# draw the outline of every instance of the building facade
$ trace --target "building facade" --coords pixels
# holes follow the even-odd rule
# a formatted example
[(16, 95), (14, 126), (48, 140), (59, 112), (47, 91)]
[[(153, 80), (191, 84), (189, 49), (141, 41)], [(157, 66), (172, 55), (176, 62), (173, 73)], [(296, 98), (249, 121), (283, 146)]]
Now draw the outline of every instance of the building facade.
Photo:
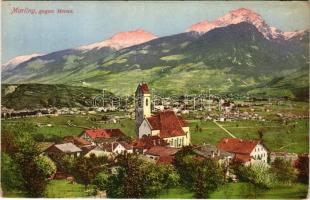
[(151, 97), (149, 88), (147, 84), (143, 83), (138, 85), (135, 95), (135, 110), (136, 130), (137, 138), (142, 138), (145, 136), (157, 136), (161, 138), (166, 141), (169, 145), (171, 147), (179, 148), (190, 144), (190, 131), (185, 120), (181, 116), (177, 116), (175, 112), (170, 110), (163, 110), (151, 116)]
[(222, 138), (218, 144), (218, 149), (234, 154), (234, 160), (239, 161), (246, 164), (262, 163), (267, 164), (268, 158), (268, 151), (266, 147), (258, 140), (245, 140), (237, 138)]

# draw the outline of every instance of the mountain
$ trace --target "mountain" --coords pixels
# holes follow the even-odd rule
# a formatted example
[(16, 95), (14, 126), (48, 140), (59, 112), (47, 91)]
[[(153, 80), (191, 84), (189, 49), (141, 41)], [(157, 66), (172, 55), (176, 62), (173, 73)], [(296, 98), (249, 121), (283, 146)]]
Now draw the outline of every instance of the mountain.
[[(139, 28), (138, 30), (118, 33), (106, 40), (96, 43), (75, 48), (58, 51), (51, 53), (30, 58), (29, 56), (18, 57), (13, 60), (20, 60), (20, 63), (14, 62), (16, 63), (14, 67), (8, 67), (5, 64), (2, 68), (2, 81), (13, 83), (19, 83), (24, 80), (37, 80), (34, 82), (42, 82), (48, 73), (51, 83), (55, 83), (59, 77), (58, 75), (61, 74), (65, 77), (71, 76), (78, 73), (83, 74), (83, 76), (87, 77), (86, 71), (96, 68), (96, 62), (100, 59), (111, 54), (119, 49), (143, 43), (156, 38), (156, 36)], [(22, 60), (21, 58), (27, 58), (27, 59)]]
[(255, 26), (264, 36), (265, 38), (270, 39), (289, 39), (295, 36), (304, 32), (305, 32), (305, 30), (290, 32), (283, 32), (274, 27), (270, 27), (263, 19), (258, 13), (254, 12), (251, 10), (245, 8), (242, 8), (234, 10), (215, 20), (210, 22), (206, 20), (193, 25), (185, 31), (189, 32), (193, 31), (201, 33), (205, 33), (216, 28), (223, 27), (234, 24), (238, 24), (242, 22), (246, 22), (251, 24)]
[(105, 47), (107, 47), (118, 50), (121, 49), (139, 44), (146, 42), (147, 42), (156, 38), (158, 38), (156, 36), (150, 33), (145, 31), (142, 29), (136, 29), (138, 30), (127, 32), (121, 32), (116, 34), (109, 39), (105, 40), (101, 42), (95, 43), (92, 44), (79, 47), (76, 49), (82, 50), (99, 49)]
[[(56, 84), (51, 85), (47, 84), (4, 84), (1, 88), (2, 92), (1, 103), (4, 107), (17, 110), (26, 109), (37, 109), (51, 107), (76, 107), (91, 106), (93, 98), (99, 95), (102, 95), (102, 90), (91, 88), (72, 86)], [(114, 94), (108, 93), (110, 92), (105, 92), (106, 98)]]
[(7, 63), (3, 64), (1, 70), (10, 70), (12, 69), (21, 63), (25, 62), (33, 58), (44, 55), (45, 54), (39, 53), (34, 53), (34, 54), (18, 56), (8, 61)]
[(309, 69), (308, 67), (304, 67), (292, 73), (285, 76), (283, 76), (277, 77), (266, 83), (262, 83), (261, 85), (253, 89), (248, 89), (247, 93), (253, 96), (266, 97), (276, 97), (278, 96), (287, 97), (303, 101), (309, 101)]
[[(119, 37), (114, 36), (106, 41), (73, 49), (56, 52), (21, 63), (13, 70), (9, 70), (2, 73), (2, 80), (6, 83), (31, 83), (66, 84), (79, 86), (84, 85), (96, 88), (104, 88), (118, 95), (131, 95), (139, 81), (147, 81), (151, 87), (165, 95), (177, 95), (187, 93), (199, 93), (211, 89), (215, 93), (250, 92), (255, 89), (278, 78), (287, 76), (297, 72), (302, 68), (308, 66), (309, 54), (309, 36), (307, 31), (291, 32), (283, 33), (274, 28), (268, 26), (258, 14), (244, 9), (240, 9), (229, 13), (218, 20), (221, 24), (217, 27), (198, 31), (190, 30), (186, 32), (158, 38), (139, 30), (135, 32), (143, 32), (144, 37), (137, 44), (134, 39), (127, 43), (118, 44), (122, 39), (130, 37), (130, 33), (125, 36)], [(290, 91), (291, 84), (286, 88)], [(148, 41), (142, 42), (146, 37)], [(280, 33), (276, 37), (275, 32)]]

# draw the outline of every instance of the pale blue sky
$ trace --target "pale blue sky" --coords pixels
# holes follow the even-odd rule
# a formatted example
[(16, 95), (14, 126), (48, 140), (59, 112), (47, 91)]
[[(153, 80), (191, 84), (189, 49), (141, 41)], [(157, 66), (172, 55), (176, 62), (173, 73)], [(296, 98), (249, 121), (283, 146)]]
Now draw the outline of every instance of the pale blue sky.
[[(231, 10), (242, 7), (251, 9), (259, 13), (269, 25), (274, 26), (284, 31), (292, 31), (298, 29), (304, 29), (308, 28), (309, 16), (309, 8), (307, 2), (238, 2), (135, 2), (24, 2), (16, 2), (2, 2), (2, 64), (15, 56), (34, 53), (46, 53), (100, 41), (108, 38), (117, 32), (134, 30), (140, 28), (153, 33), (158, 36), (163, 36), (182, 32), (191, 25), (204, 20), (214, 20)], [(74, 14), (61, 14), (39, 15), (21, 14), (9, 15), (13, 7), (36, 9), (72, 9)]]

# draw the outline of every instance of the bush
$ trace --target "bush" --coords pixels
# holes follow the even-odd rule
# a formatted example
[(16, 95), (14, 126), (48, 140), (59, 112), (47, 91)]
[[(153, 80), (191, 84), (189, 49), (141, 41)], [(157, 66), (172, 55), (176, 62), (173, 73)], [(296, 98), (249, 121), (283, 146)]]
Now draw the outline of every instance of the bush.
[(274, 175), (275, 174), (270, 173), (269, 169), (268, 168), (265, 164), (254, 164), (248, 166), (240, 165), (239, 170), (239, 175), (240, 180), (252, 183), (258, 187), (263, 188), (270, 188), (276, 184), (276, 179)]

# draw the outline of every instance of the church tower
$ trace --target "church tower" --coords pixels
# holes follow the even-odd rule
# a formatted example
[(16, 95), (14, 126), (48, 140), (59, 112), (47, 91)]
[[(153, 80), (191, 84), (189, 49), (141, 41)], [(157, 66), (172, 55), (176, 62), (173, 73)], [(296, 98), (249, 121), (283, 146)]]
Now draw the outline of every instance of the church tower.
[(138, 86), (135, 93), (135, 114), (136, 132), (138, 138), (139, 136), (139, 127), (143, 121), (145, 117), (150, 117), (151, 115), (151, 96), (149, 88), (147, 84), (142, 82)]

